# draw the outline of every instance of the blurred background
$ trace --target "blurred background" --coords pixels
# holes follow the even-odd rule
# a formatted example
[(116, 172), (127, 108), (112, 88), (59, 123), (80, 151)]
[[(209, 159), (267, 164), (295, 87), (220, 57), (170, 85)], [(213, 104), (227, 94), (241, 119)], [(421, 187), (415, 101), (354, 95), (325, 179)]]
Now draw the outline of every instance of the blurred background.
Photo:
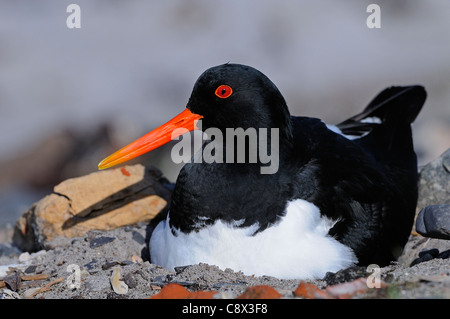
[[(337, 123), (358, 112), (381, 90), (392, 85), (422, 84), (427, 88), (428, 100), (413, 126), (415, 143), (420, 165), (424, 165), (450, 147), (450, 2), (445, 0), (372, 0), (368, 1), (230, 0), (224, 1), (190, 0), (151, 1), (137, 0), (5, 1), (0, 0), (0, 227), (10, 227), (31, 204), (52, 191), (54, 185), (65, 179), (97, 171), (98, 162), (114, 151), (167, 121), (183, 110), (197, 77), (209, 67), (228, 62), (251, 65), (266, 74), (278, 87), (286, 99), (292, 114), (322, 118), (327, 124)], [(173, 183), (181, 167), (170, 162), (170, 144), (133, 161), (158, 166)], [(70, 29), (66, 27), (67, 5), (77, 3), (81, 9), (81, 29)], [(381, 6), (381, 29), (368, 29), (366, 8), (371, 2)]]

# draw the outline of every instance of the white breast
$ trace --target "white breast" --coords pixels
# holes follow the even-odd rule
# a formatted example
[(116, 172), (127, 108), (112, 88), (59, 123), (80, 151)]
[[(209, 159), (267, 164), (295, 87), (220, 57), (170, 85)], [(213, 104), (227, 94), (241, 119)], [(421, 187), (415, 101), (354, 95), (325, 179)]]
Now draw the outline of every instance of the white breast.
[(176, 229), (174, 235), (169, 226), (169, 214), (166, 220), (159, 223), (152, 235), (150, 242), (150, 249), (152, 262), (169, 269), (201, 262), (217, 266), (223, 269), (230, 268), (248, 275), (267, 275), (287, 279), (308, 279), (321, 278), (328, 272), (334, 272), (352, 265), (358, 261), (350, 248), (342, 244), (326, 234), (334, 223), (328, 219), (320, 216), (319, 209), (314, 205), (304, 200), (298, 199), (287, 204), (286, 215), (276, 224), (252, 236), (259, 225), (244, 228), (240, 228), (235, 225), (219, 221), (196, 232), (185, 234)]

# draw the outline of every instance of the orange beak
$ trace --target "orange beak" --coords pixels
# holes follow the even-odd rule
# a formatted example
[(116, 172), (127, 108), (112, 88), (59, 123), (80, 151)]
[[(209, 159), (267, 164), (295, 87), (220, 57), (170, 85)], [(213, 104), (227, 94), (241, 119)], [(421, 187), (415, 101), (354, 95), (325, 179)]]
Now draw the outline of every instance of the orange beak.
[(184, 111), (163, 125), (150, 132), (128, 145), (109, 156), (98, 164), (98, 169), (106, 169), (132, 159), (157, 148), (165, 144), (188, 131), (191, 131), (197, 129), (196, 122), (203, 117), (202, 116), (192, 113), (186, 108)]

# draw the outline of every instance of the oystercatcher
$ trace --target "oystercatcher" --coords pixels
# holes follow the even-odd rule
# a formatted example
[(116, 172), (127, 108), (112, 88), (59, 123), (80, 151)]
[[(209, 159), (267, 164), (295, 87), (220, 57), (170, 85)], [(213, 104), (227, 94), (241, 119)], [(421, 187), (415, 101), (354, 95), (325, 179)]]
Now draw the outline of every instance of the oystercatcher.
[[(177, 179), (167, 217), (156, 226), (149, 241), (151, 261), (166, 268), (172, 268), (202, 262), (251, 274), (303, 279), (323, 277), (327, 272), (334, 272), (353, 265), (377, 264), (382, 267), (396, 258), (406, 242), (412, 226), (417, 199), (417, 162), (412, 140), (411, 125), (425, 103), (426, 93), (422, 85), (389, 87), (378, 94), (362, 112), (334, 126), (315, 118), (291, 116), (284, 98), (278, 89), (263, 73), (249, 66), (228, 63), (207, 69), (196, 82), (186, 108), (180, 115), (105, 159), (99, 165), (100, 169), (111, 167), (156, 148), (184, 132), (196, 129), (200, 119), (203, 132), (213, 128), (223, 133), (223, 137), (206, 140), (199, 152), (214, 145), (212, 155), (222, 152), (229, 161), (191, 161), (182, 168)], [(263, 174), (260, 168), (267, 164), (260, 156), (249, 162), (252, 144), (245, 148), (244, 161), (236, 161), (236, 154), (228, 155), (239, 150), (224, 131), (239, 128), (245, 130), (255, 128), (260, 139), (257, 146), (277, 155), (278, 164), (276, 172)], [(180, 133), (172, 134), (176, 128), (185, 128)]]

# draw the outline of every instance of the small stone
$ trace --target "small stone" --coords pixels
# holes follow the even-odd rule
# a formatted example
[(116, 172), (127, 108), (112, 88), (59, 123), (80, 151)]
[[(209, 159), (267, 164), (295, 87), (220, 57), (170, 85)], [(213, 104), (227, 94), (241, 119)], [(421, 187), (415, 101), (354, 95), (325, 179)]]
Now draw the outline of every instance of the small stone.
[(114, 237), (100, 236), (101, 237), (94, 238), (94, 239), (90, 241), (90, 248), (97, 248), (104, 245), (109, 243), (115, 240), (115, 238)]
[(96, 259), (92, 259), (92, 260), (84, 265), (82, 266), (84, 267), (88, 270), (91, 270), (95, 268), (97, 264), (97, 260)]
[(448, 250), (447, 250), (441, 253), (437, 256), (437, 258), (444, 259), (450, 258), (450, 249)]
[(202, 291), (190, 292), (184, 287), (178, 284), (173, 283), (169, 283), (161, 289), (159, 293), (150, 297), (150, 299), (212, 299), (215, 294), (217, 294), (217, 291)]
[(111, 285), (115, 293), (116, 293), (120, 295), (129, 293), (128, 292), (128, 287), (126, 283), (122, 280), (121, 269), (120, 267), (115, 267), (112, 274), (110, 280)]
[(132, 239), (138, 243), (139, 244), (144, 245), (146, 241), (145, 242), (145, 237), (143, 235), (136, 231), (133, 231), (132, 234)]
[(331, 297), (324, 291), (316, 286), (316, 285), (304, 282), (301, 282), (294, 292), (294, 296), (310, 299), (327, 299)]
[(37, 268), (37, 266), (36, 265), (32, 265), (28, 267), (24, 270), (24, 273), (28, 274), (33, 273), (35, 273)]
[(282, 295), (276, 290), (272, 287), (265, 285), (257, 285), (259, 286), (255, 286), (247, 288), (245, 292), (237, 297), (237, 299), (278, 299), (282, 297)]
[(417, 217), (416, 224), (416, 231), (423, 236), (433, 238), (450, 240), (450, 205), (431, 205), (427, 206), (420, 211)]
[(127, 286), (132, 289), (136, 287), (137, 285), (137, 281), (133, 275), (132, 273), (127, 273), (124, 277), (124, 281)]
[(159, 286), (164, 286), (168, 281), (167, 276), (165, 276), (159, 275), (161, 276), (157, 276), (151, 279), (151, 284)]
[(174, 269), (177, 275), (184, 271), (185, 269), (189, 267), (190, 266), (177, 266), (179, 267), (174, 267)]
[(411, 267), (426, 261), (431, 260), (427, 257), (431, 255), (428, 254), (426, 255), (425, 256), (414, 259), (409, 266)]
[(3, 278), (3, 280), (9, 288), (13, 291), (17, 291), (21, 286), (21, 279), (19, 275), (18, 271), (14, 271), (13, 273)]
[(433, 258), (434, 257), (430, 254), (426, 254), (421, 258), (422, 260), (422, 262), (432, 260)]
[(371, 274), (367, 272), (367, 267), (355, 266), (347, 268), (338, 271), (338, 272), (334, 273), (328, 272), (322, 280), (326, 281), (327, 285), (335, 285), (341, 283), (352, 281), (356, 279), (370, 275)]
[(104, 264), (103, 264), (101, 268), (103, 269), (101, 270), (106, 270), (110, 268), (119, 264), (119, 262), (117, 261), (110, 261), (112, 262), (107, 262)]
[(439, 254), (439, 250), (435, 248), (427, 250), (424, 250), (420, 252), (419, 253), (419, 257), (424, 257), (425, 255), (429, 255), (434, 258), (438, 256)]

